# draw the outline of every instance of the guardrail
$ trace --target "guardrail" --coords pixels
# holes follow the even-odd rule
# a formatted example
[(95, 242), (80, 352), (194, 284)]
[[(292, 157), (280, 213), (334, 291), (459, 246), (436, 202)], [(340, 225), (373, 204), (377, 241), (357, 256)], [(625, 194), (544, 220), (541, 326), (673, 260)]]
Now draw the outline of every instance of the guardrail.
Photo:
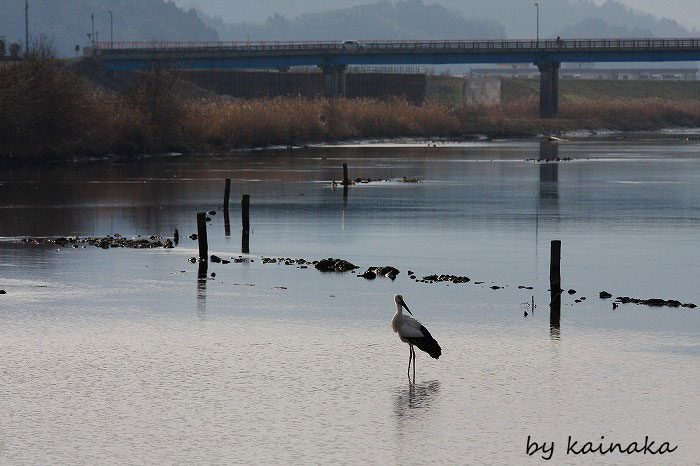
[(700, 47), (700, 38), (613, 38), (605, 39), (507, 40), (458, 40), (400, 41), (288, 41), (268, 41), (260, 42), (238, 41), (189, 41), (185, 42), (153, 41), (132, 42), (128, 41), (113, 42), (105, 41), (96, 43), (96, 49), (105, 50), (190, 50), (194, 49), (248, 51), (305, 51), (338, 50), (343, 51), (384, 50), (388, 51), (399, 50), (480, 50), (484, 49), (511, 50), (534, 49), (540, 50), (619, 49), (679, 49)]

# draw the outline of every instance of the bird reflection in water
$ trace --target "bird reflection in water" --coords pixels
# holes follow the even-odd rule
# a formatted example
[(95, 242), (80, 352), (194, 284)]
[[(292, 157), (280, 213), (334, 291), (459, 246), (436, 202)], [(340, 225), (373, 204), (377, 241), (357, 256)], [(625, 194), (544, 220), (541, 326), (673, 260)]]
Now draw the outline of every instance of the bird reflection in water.
[(436, 400), (440, 390), (440, 383), (438, 380), (417, 383), (409, 382), (408, 387), (403, 387), (397, 391), (394, 402), (396, 415), (399, 417), (410, 415), (412, 410), (421, 409), (429, 409)]

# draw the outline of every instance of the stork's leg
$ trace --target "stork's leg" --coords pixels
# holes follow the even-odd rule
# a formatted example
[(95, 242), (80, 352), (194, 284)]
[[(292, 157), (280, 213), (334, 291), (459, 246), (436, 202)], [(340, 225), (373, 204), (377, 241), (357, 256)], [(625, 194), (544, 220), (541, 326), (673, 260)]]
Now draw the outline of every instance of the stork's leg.
[(409, 359), (407, 372), (407, 376), (409, 379), (410, 382), (410, 375), (411, 361), (413, 353), (413, 347), (410, 343), (409, 345)]
[(412, 347), (411, 349), (412, 349), (413, 367), (413, 383), (415, 383), (415, 351)]

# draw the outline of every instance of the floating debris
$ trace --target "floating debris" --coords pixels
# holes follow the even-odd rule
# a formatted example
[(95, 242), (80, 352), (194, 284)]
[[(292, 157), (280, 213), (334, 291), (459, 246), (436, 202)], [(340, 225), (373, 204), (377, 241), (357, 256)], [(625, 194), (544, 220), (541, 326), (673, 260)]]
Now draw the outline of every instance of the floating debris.
[(315, 268), (320, 271), (327, 272), (343, 272), (355, 270), (360, 267), (342, 259), (329, 258), (318, 261), (313, 262)]
[(553, 158), (541, 158), (537, 159), (533, 158), (529, 159), (525, 159), (525, 161), (531, 161), (541, 163), (554, 162), (558, 162), (571, 161), (572, 159), (568, 157), (561, 158), (557, 157)]
[(275, 263), (287, 265), (301, 265), (309, 263), (305, 259), (301, 258), (293, 259), (295, 258), (287, 258), (281, 257), (277, 258), (267, 257), (262, 257), (261, 260), (263, 264), (271, 263)]
[(667, 300), (656, 298), (647, 299), (643, 299), (627, 297), (617, 297), (616, 301), (622, 304), (632, 303), (646, 305), (656, 307), (677, 307), (694, 308), (698, 306), (692, 303), (682, 303), (677, 300)]
[(191, 240), (196, 240), (198, 239), (198, 235), (194, 233), (188, 236)]
[(572, 289), (569, 289), (568, 292), (569, 295), (573, 295), (576, 294), (576, 290)]
[[(359, 177), (352, 180), (348, 180), (348, 186), (351, 186), (359, 184), (382, 183), (394, 183), (398, 182), (407, 183), (420, 183), (421, 181), (419, 178), (403, 176), (397, 179), (375, 178), (376, 179), (368, 178), (363, 178)], [(331, 185), (334, 189), (338, 186), (344, 186), (342, 181), (337, 181), (333, 180)]]
[(2, 295), (6, 294), (6, 291), (1, 289), (0, 290), (0, 295)]
[(531, 290), (534, 288), (531, 286), (526, 286), (520, 285), (519, 284), (518, 289), (526, 289)]
[(173, 244), (170, 240), (166, 240), (165, 245), (161, 240), (161, 236), (152, 235), (145, 239), (140, 237), (136, 238), (128, 239), (119, 234), (102, 237), (86, 237), (82, 238), (77, 236), (52, 238), (23, 238), (22, 242), (36, 245), (45, 244), (55, 244), (62, 247), (69, 245), (74, 248), (78, 248), (81, 245), (90, 245), (104, 249), (115, 248), (131, 248), (138, 249), (167, 248), (172, 248)]
[(602, 299), (608, 299), (612, 297), (612, 296), (613, 295), (606, 291), (602, 291), (599, 293), (599, 297)]
[(439, 275), (435, 274), (431, 275), (425, 276), (424, 275), (423, 280), (427, 282), (451, 282), (456, 284), (463, 283), (468, 283), (470, 280), (470, 278), (465, 276), (458, 276), (446, 274)]
[(213, 263), (221, 263), (222, 261), (223, 260), (219, 257), (215, 255), (211, 255), (210, 257), (210, 261)]

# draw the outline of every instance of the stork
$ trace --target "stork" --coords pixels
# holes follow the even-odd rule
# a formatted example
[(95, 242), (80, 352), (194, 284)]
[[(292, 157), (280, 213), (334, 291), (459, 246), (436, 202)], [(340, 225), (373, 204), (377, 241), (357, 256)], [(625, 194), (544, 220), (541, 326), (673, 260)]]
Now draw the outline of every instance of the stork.
[[(411, 361), (413, 360), (413, 379), (415, 383), (415, 354), (414, 345), (437, 360), (441, 354), (441, 348), (438, 343), (421, 323), (412, 317), (412, 313), (406, 305), (402, 296), (398, 294), (394, 298), (396, 306), (396, 312), (393, 317), (391, 322), (391, 326), (394, 332), (398, 333), (400, 340), (408, 344), (410, 350), (407, 374), (410, 380)], [(404, 307), (411, 316), (403, 314), (402, 310)]]

